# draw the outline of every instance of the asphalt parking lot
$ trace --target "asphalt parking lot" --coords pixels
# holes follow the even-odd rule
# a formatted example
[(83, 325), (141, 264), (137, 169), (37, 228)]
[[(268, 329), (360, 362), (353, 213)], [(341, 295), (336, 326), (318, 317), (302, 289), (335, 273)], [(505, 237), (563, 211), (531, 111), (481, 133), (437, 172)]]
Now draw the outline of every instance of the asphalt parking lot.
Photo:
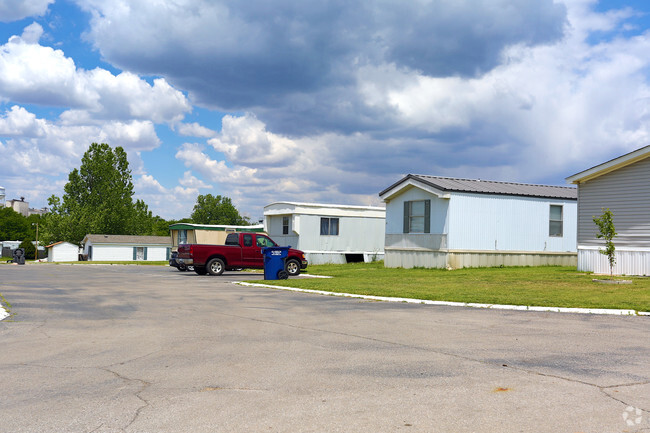
[(231, 281), (261, 279), (261, 274), (226, 273), (221, 277), (200, 276), (167, 267), (33, 264), (22, 266), (0, 265), (0, 293), (10, 305), (11, 316), (0, 323), (0, 431), (15, 432), (579, 432), (600, 433), (650, 431), (650, 318), (470, 309), (368, 301), (234, 285)]

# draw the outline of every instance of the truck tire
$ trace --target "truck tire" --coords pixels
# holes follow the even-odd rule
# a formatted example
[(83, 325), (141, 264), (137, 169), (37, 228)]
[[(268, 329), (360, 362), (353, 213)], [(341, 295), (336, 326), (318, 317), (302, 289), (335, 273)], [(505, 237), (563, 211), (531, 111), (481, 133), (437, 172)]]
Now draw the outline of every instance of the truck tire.
[(207, 272), (211, 274), (212, 275), (217, 276), (221, 275), (224, 271), (225, 269), (225, 265), (222, 259), (216, 258), (212, 258), (214, 259), (209, 260), (207, 264), (206, 265)]
[(194, 272), (199, 275), (206, 275), (207, 271), (205, 267), (202, 267), (194, 266)]
[(289, 276), (293, 277), (299, 275), (301, 270), (300, 268), (300, 264), (297, 260), (293, 259), (291, 259), (286, 262), (285, 266), (285, 270)]

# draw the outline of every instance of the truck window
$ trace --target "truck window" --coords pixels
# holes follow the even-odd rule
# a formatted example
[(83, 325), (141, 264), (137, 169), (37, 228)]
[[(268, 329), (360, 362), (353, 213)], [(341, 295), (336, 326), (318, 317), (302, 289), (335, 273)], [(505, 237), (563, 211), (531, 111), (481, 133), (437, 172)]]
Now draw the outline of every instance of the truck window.
[(259, 235), (258, 234), (256, 240), (258, 248), (259, 247), (268, 247), (277, 246), (276, 243), (269, 238), (265, 236)]
[(232, 234), (228, 234), (226, 240), (225, 245), (231, 245), (238, 246), (239, 244), (239, 235), (236, 233), (230, 233)]
[(253, 246), (253, 239), (252, 235), (248, 234), (244, 234), (243, 237), (243, 242), (245, 247), (249, 247)]

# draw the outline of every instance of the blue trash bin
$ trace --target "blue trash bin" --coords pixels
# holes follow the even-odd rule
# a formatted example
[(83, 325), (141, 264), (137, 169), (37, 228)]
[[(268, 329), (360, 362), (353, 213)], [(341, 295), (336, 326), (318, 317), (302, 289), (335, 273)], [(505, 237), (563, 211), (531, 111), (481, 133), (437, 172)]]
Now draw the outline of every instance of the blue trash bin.
[(277, 246), (273, 247), (265, 247), (260, 250), (264, 256), (264, 279), (269, 280), (288, 279), (288, 274), (285, 269), (285, 260), (288, 255), (288, 251), (290, 247), (282, 247)]

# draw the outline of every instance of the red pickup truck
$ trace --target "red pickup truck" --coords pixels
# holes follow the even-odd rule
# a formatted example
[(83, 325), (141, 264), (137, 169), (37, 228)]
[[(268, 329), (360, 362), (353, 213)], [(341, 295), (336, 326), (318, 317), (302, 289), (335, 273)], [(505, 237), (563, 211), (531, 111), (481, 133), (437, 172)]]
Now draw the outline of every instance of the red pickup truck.
[[(213, 275), (221, 275), (224, 271), (245, 268), (264, 268), (264, 257), (261, 252), (261, 248), (276, 246), (278, 245), (266, 235), (258, 233), (241, 233), (229, 233), (224, 245), (184, 244), (179, 245), (176, 261), (180, 264), (187, 266), (193, 266), (196, 273), (203, 276), (207, 273)], [(297, 276), (301, 270), (306, 268), (308, 263), (303, 252), (295, 249), (289, 249), (287, 258), (285, 260), (285, 269), (289, 276)]]

